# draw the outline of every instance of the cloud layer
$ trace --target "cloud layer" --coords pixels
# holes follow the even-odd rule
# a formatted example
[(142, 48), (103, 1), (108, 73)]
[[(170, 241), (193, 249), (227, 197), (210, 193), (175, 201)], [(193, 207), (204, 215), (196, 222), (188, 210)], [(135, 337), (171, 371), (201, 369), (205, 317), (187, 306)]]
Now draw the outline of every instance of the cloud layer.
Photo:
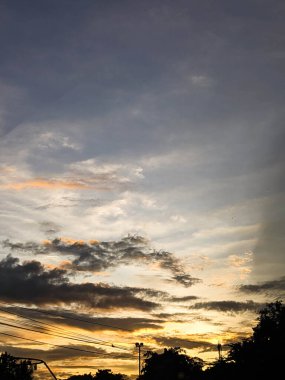
[(143, 299), (149, 295), (149, 292), (152, 297), (155, 292), (151, 290), (127, 287), (122, 288), (101, 283), (96, 284), (90, 283), (83, 283), (77, 284), (70, 281), (65, 270), (61, 269), (46, 270), (39, 261), (30, 261), (20, 264), (19, 259), (8, 256), (0, 261), (0, 296), (3, 301), (38, 305), (65, 304), (69, 305), (76, 304), (82, 305), (88, 308), (106, 309), (117, 308), (125, 308), (143, 310), (151, 310), (157, 307), (157, 303)]
[(67, 269), (77, 271), (87, 271), (96, 272), (103, 271), (109, 268), (114, 268), (120, 265), (139, 264), (137, 265), (146, 264), (144, 265), (156, 264), (162, 269), (170, 272), (172, 275), (171, 279), (185, 287), (189, 287), (202, 281), (193, 277), (184, 270), (182, 262), (173, 253), (161, 250), (157, 251), (150, 248), (148, 240), (141, 236), (129, 236), (118, 241), (100, 242), (94, 240), (87, 243), (83, 241), (73, 241), (69, 239), (55, 239), (39, 244), (34, 242), (22, 243), (13, 243), (8, 240), (2, 242), (3, 246), (12, 250), (29, 252), (31, 254), (43, 254), (56, 253), (62, 255), (67, 255), (73, 257), (72, 261), (64, 266)]
[(227, 312), (238, 313), (248, 311), (252, 311), (256, 312), (262, 308), (263, 304), (262, 304), (252, 301), (241, 302), (229, 300), (227, 301), (211, 301), (207, 302), (195, 303), (192, 307), (191, 305), (191, 309), (200, 309), (213, 310), (223, 312)]

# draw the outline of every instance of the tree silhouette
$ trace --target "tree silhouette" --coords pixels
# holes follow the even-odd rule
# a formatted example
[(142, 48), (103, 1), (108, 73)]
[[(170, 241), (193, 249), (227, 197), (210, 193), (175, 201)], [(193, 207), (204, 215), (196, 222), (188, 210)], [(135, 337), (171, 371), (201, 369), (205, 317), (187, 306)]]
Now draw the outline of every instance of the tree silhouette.
[(31, 365), (32, 364), (25, 360), (18, 361), (17, 359), (5, 352), (1, 354), (0, 359), (0, 379), (7, 380), (32, 380), (33, 378), (33, 374), (32, 376), (33, 370)]
[(231, 344), (231, 348), (226, 358), (221, 361), (215, 362), (206, 372), (206, 379), (214, 379), (224, 380), (229, 379), (234, 380), (238, 379), (249, 380), (257, 380), (265, 378), (282, 378), (281, 374), (285, 372), (284, 371), (282, 363), (284, 359), (285, 331), (285, 308), (279, 300), (274, 303), (270, 303), (263, 309), (259, 312), (258, 323), (253, 329), (252, 336), (239, 342)]
[(260, 311), (257, 326), (253, 330), (253, 334), (251, 338), (243, 340), (242, 343), (233, 344), (229, 354), (229, 358), (235, 361), (238, 365), (240, 372), (258, 377), (269, 376), (283, 372), (281, 363), (282, 363), (284, 354), (285, 334), (285, 308), (279, 300), (278, 302), (268, 304), (265, 308)]
[(67, 380), (124, 380), (125, 378), (125, 376), (119, 373), (117, 374), (111, 373), (113, 372), (109, 369), (104, 369), (100, 370), (100, 368), (95, 375), (90, 374), (78, 375), (74, 375), (68, 378)]
[[(222, 359), (217, 360), (210, 364), (210, 365), (205, 371), (203, 374), (203, 379), (208, 380), (223, 380), (236, 379), (235, 368), (233, 363), (229, 362), (224, 358), (220, 358)], [(255, 379), (250, 379), (253, 380)]]
[(98, 370), (94, 378), (94, 380), (124, 380), (125, 376), (119, 373), (117, 374), (113, 374), (110, 369), (105, 369), (101, 370)]
[(197, 358), (191, 358), (185, 354), (183, 352), (181, 349), (176, 347), (167, 349), (165, 348), (163, 354), (155, 353), (150, 351), (146, 353), (146, 357), (144, 366), (142, 370), (142, 375), (138, 378), (141, 380), (156, 380), (160, 379), (167, 380), (197, 380), (202, 378), (202, 368), (204, 363), (201, 359)]
[(77, 375), (73, 375), (66, 380), (93, 380), (94, 378), (92, 374), (91, 376), (91, 372), (90, 374)]

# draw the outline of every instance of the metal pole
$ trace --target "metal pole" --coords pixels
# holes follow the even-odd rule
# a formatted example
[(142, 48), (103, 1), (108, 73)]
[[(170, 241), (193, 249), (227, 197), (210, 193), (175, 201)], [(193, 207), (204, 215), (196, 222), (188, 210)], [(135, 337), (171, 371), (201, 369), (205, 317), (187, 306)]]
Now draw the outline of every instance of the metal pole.
[(56, 376), (55, 375), (45, 361), (41, 359), (30, 358), (16, 357), (15, 358), (15, 359), (20, 360), (26, 360), (31, 362), (32, 365), (32, 361), (33, 361), (37, 362), (34, 364), (44, 364), (54, 379), (57, 380)]
[(57, 380), (56, 376), (55, 375), (45, 361), (42, 361), (43, 363), (49, 371), (52, 376), (55, 380)]
[(141, 374), (141, 348), (143, 345), (143, 343), (137, 343), (139, 342), (135, 343), (135, 345), (138, 349), (138, 357), (139, 373), (139, 377)]
[(218, 352), (219, 360), (223, 359), (222, 358), (222, 352), (221, 354), (222, 350), (222, 345), (219, 343), (218, 342), (217, 349), (218, 347)]

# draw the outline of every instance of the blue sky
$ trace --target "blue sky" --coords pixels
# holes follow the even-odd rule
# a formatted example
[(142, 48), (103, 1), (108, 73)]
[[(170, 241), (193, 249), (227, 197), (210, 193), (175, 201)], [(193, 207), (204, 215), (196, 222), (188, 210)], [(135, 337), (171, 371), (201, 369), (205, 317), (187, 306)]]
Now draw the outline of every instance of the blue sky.
[[(95, 318), (114, 318), (123, 324), (135, 318), (155, 319), (159, 329), (155, 330), (134, 329), (132, 335), (122, 334), (115, 338), (132, 346), (133, 339), (143, 339), (157, 349), (176, 339), (193, 340), (192, 334), (201, 334), (195, 348), (187, 346), (188, 353), (212, 358), (216, 356), (215, 342), (235, 340), (241, 333), (248, 334), (255, 318), (255, 311), (265, 303), (284, 296), (284, 109), (284, 5), (282, 1), (132, 1), (128, 0), (106, 1), (14, 1), (1, 2), (0, 23), (1, 58), (0, 63), (0, 129), (1, 255), (0, 270), (11, 274), (2, 283), (0, 298), (3, 307), (37, 307), (60, 312), (73, 311), (76, 304), (80, 314)], [(136, 364), (120, 357), (112, 368), (135, 374)], [(83, 359), (77, 358), (78, 369), (71, 368), (64, 373), (88, 371)], [(87, 283), (95, 292), (92, 300), (83, 296)], [(41, 282), (42, 297), (33, 295), (32, 289)], [(24, 292), (9, 291), (12, 279)], [(11, 337), (3, 343), (3, 350), (15, 344)], [(56, 283), (58, 297), (49, 297)], [(100, 336), (107, 340), (110, 332), (101, 330)], [(104, 297), (98, 293), (98, 283), (104, 290)], [(64, 282), (69, 284), (69, 296), (64, 289)], [(162, 314), (171, 316), (171, 322), (162, 318)], [(206, 318), (198, 322), (198, 311)]]

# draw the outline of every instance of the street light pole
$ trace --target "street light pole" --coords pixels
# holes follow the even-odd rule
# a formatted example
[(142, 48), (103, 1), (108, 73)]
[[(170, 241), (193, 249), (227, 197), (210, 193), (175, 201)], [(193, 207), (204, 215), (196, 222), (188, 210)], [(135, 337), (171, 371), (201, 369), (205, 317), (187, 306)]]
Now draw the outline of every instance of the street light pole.
[(141, 348), (143, 345), (143, 343), (137, 343), (139, 342), (135, 343), (135, 345), (138, 349), (138, 354), (139, 354), (138, 358), (139, 368), (139, 377), (141, 374)]
[(54, 379), (57, 380), (56, 376), (55, 375), (45, 361), (41, 359), (30, 358), (18, 357), (13, 357), (17, 360), (24, 360), (30, 363), (31, 366), (33, 366), (33, 369), (36, 369), (38, 364), (44, 364)]

